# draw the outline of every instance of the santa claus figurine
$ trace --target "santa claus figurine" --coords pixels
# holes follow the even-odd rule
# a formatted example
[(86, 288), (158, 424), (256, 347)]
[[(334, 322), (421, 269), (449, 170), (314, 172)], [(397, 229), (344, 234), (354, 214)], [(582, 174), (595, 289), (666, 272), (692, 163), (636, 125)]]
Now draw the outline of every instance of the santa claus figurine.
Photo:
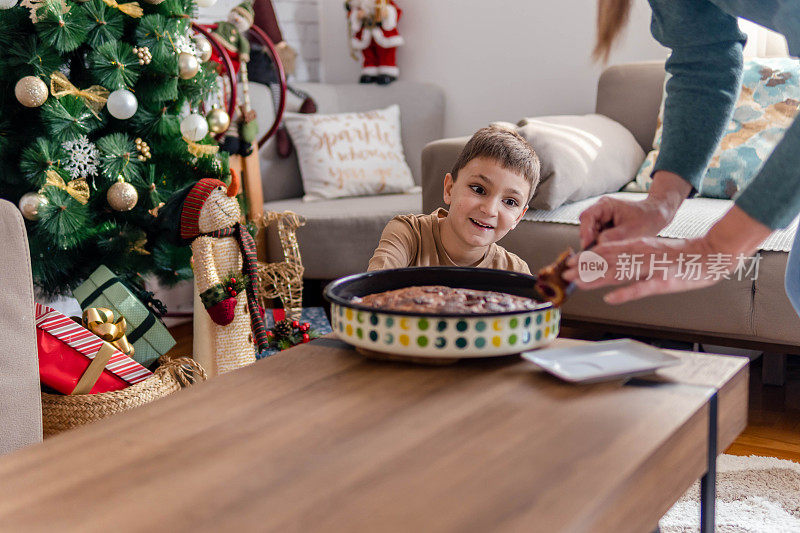
[(381, 85), (389, 84), (397, 79), (399, 72), (396, 61), (396, 48), (405, 43), (400, 35), (397, 26), (402, 11), (393, 0), (350, 0), (344, 4), (348, 12), (348, 20), (350, 31), (351, 45), (354, 51), (360, 51), (362, 55), (362, 74), (360, 78), (360, 83), (371, 83), (375, 82)]

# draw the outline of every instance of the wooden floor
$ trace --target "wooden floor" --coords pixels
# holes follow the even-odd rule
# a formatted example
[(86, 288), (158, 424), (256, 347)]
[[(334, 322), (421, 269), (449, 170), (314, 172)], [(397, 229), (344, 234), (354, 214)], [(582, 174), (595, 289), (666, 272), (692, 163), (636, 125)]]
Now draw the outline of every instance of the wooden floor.
[[(786, 385), (782, 386), (763, 385), (761, 381), (761, 359), (751, 362), (750, 377), (750, 397), (748, 426), (725, 453), (737, 455), (751, 455), (768, 456), (792, 460), (800, 462), (800, 358), (789, 357), (789, 364)], [(192, 323), (188, 322), (169, 329), (178, 343), (169, 354), (180, 355), (190, 355), (192, 351)], [(568, 330), (561, 332), (565, 336), (581, 338), (580, 332)]]

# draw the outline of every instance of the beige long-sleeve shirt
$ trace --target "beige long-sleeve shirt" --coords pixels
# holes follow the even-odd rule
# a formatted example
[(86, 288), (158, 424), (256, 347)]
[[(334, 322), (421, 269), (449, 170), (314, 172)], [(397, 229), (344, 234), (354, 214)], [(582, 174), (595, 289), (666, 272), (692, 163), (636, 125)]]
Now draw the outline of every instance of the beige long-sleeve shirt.
[[(368, 271), (419, 266), (462, 266), (453, 262), (446, 252), (441, 241), (440, 223), (449, 213), (444, 209), (439, 209), (428, 215), (399, 215), (393, 218), (384, 229), (378, 246), (369, 262)], [(483, 258), (475, 264), (469, 266), (513, 271), (531, 274), (526, 262), (497, 244), (492, 242)]]

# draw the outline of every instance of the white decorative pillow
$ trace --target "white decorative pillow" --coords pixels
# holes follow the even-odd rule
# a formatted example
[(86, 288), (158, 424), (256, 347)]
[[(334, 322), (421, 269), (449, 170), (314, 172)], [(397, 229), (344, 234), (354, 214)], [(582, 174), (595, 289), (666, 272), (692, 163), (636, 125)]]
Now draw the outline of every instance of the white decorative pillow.
[(610, 118), (597, 114), (581, 115), (564, 115), (528, 118), (521, 121), (517, 130), (535, 150), (541, 162), (541, 181), (530, 204), (533, 209), (552, 210), (565, 203), (570, 203), (607, 193), (617, 191), (632, 179), (644, 158), (644, 152), (631, 133), (623, 126)]
[(334, 198), (406, 192), (417, 190), (409, 167), (405, 160), (401, 139), (399, 105), (393, 105), (384, 109), (371, 111), (325, 115), (311, 114), (285, 113), (284, 122), (297, 152), (302, 181), (305, 193), (303, 200), (308, 201)]

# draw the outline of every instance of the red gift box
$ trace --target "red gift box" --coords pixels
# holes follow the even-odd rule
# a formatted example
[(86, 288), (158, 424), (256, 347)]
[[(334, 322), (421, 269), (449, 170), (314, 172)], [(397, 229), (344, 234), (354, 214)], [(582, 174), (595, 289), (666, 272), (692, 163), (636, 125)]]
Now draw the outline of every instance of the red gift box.
[(72, 394), (96, 356), (105, 357), (110, 356), (107, 363), (88, 393), (93, 394), (119, 390), (141, 381), (152, 375), (150, 371), (63, 314), (47, 306), (36, 304), (35, 310), (40, 378), (42, 383), (64, 394)]

